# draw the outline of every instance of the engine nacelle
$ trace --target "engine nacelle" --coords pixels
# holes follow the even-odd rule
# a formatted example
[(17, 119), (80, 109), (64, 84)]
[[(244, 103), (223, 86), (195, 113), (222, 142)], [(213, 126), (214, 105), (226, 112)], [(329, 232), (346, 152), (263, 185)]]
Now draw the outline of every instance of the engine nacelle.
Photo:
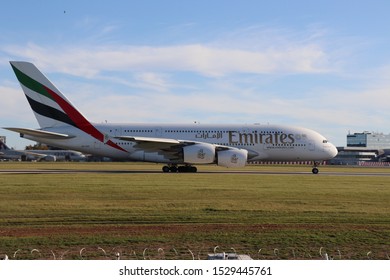
[(153, 162), (166, 163), (170, 163), (170, 160), (166, 158), (162, 155), (157, 152), (144, 152), (142, 149), (131, 154), (130, 158), (132, 159), (130, 160), (140, 161)]
[(57, 160), (56, 156), (50, 155), (48, 155), (43, 157), (42, 156), (41, 161), (54, 162)]
[(230, 150), (226, 150), (218, 152), (218, 160), (217, 164), (220, 166), (229, 167), (244, 167), (246, 164), (248, 156), (248, 151), (243, 149), (228, 149)]
[(215, 160), (215, 146), (211, 144), (205, 143), (198, 143), (200, 144), (196, 144), (183, 147), (183, 159), (185, 163), (194, 164), (206, 164), (213, 163)]

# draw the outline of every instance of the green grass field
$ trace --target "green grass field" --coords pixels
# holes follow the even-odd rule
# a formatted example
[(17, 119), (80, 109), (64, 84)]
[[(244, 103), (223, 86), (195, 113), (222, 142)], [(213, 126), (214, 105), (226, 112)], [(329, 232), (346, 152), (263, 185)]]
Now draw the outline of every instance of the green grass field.
[[(113, 258), (118, 251), (124, 259), (192, 259), (192, 254), (197, 258), (203, 259), (218, 246), (216, 250), (249, 254), (255, 259), (320, 259), (325, 252), (337, 259), (388, 259), (390, 254), (390, 176), (372, 175), (361, 176), (353, 173), (389, 173), (390, 168), (368, 168), (320, 167), (320, 175), (310, 174), (311, 166), (248, 166), (244, 171), (265, 171), (261, 174), (250, 173), (223, 173), (227, 169), (211, 166), (200, 166), (198, 174), (162, 174), (160, 165), (119, 163), (15, 163), (1, 162), (0, 170), (14, 169), (27, 170), (82, 170), (86, 172), (59, 174), (16, 174), (4, 173), (0, 175), (0, 253), (16, 259), (59, 259), (88, 259)], [(339, 176), (341, 172), (351, 173), (351, 176)], [(284, 174), (268, 174), (275, 170)]]

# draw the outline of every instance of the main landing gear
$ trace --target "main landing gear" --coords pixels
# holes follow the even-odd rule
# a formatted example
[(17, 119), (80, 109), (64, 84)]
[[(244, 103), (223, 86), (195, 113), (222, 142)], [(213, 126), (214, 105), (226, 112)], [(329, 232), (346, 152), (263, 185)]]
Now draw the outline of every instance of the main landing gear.
[(314, 174), (318, 174), (319, 172), (318, 165), (321, 163), (319, 162), (314, 161), (313, 164), (314, 165), (312, 169), (312, 173)]
[(165, 173), (171, 172), (172, 173), (177, 173), (175, 172), (184, 173), (184, 172), (191, 173), (195, 173), (197, 172), (197, 168), (194, 166), (188, 165), (180, 166), (174, 165), (171, 165), (167, 166), (163, 166), (162, 171)]

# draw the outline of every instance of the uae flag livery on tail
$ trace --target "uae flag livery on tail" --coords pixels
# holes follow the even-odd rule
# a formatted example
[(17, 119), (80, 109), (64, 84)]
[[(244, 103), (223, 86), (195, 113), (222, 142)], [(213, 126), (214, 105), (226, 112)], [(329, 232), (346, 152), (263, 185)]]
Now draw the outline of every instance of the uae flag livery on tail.
[[(22, 87), (28, 101), (41, 127), (41, 128), (62, 126), (65, 124), (73, 126), (92, 136), (101, 142), (104, 142), (104, 134), (95, 128), (71, 103), (33, 64), (25, 62), (10, 62), (16, 76)], [(118, 149), (125, 151), (119, 146), (109, 140), (106, 144)]]

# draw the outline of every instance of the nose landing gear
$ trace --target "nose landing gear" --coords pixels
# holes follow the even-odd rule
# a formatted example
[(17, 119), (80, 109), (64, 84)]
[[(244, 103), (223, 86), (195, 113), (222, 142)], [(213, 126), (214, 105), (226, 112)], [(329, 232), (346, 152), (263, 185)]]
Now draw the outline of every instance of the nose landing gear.
[(313, 164), (312, 173), (314, 174), (318, 174), (319, 172), (318, 165), (321, 163), (317, 161), (314, 161)]

